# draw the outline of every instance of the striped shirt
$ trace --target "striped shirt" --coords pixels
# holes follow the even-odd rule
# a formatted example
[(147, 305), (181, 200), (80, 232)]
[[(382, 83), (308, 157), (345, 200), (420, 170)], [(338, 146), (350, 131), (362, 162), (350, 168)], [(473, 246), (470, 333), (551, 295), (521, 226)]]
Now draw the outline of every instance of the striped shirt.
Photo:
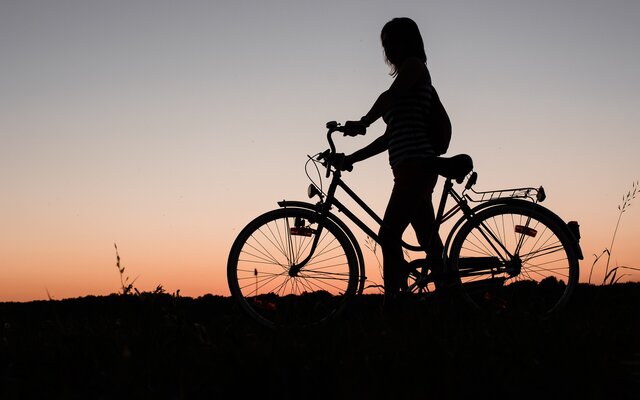
[(432, 85), (418, 88), (413, 92), (397, 100), (390, 110), (385, 114), (384, 119), (387, 124), (389, 139), (388, 149), (389, 153), (389, 162), (393, 168), (403, 161), (410, 159), (434, 157), (435, 153), (430, 140), (426, 120), (426, 116), (431, 108), (432, 100)]

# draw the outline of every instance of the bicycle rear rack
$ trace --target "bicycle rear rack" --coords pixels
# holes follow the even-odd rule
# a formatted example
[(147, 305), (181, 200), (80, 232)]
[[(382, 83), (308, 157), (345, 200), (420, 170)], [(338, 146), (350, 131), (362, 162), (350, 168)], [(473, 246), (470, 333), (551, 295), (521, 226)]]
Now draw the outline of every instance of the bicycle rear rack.
[(473, 189), (469, 189), (476, 195), (480, 197), (474, 198), (467, 194), (466, 197), (472, 202), (478, 203), (492, 200), (508, 198), (521, 199), (528, 199), (532, 201), (542, 202), (547, 197), (542, 186), (538, 188), (519, 188), (488, 191), (476, 191)]

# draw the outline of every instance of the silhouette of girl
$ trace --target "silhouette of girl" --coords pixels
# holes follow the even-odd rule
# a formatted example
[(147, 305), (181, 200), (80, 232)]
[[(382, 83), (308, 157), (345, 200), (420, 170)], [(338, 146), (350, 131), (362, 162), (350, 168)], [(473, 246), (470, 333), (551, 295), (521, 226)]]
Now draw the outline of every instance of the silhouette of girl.
[(432, 270), (439, 273), (442, 268), (443, 245), (439, 236), (429, 237), (435, 219), (432, 201), (432, 195), (438, 176), (429, 163), (436, 155), (426, 118), (435, 101), (439, 102), (426, 65), (427, 60), (421, 35), (417, 24), (409, 18), (395, 18), (385, 24), (381, 32), (381, 40), (386, 60), (391, 69), (390, 75), (395, 79), (389, 88), (379, 96), (367, 114), (358, 121), (345, 122), (346, 134), (353, 135), (365, 132), (367, 127), (381, 117), (387, 125), (384, 134), (365, 147), (345, 157), (345, 164), (350, 165), (388, 150), (389, 160), (394, 178), (394, 186), (383, 219), (384, 223), (380, 231), (380, 243), (382, 248), (385, 294), (385, 301), (394, 299), (399, 292), (402, 281), (407, 279), (408, 272), (401, 245), (402, 234), (411, 223), (420, 245), (427, 249), (427, 257)]

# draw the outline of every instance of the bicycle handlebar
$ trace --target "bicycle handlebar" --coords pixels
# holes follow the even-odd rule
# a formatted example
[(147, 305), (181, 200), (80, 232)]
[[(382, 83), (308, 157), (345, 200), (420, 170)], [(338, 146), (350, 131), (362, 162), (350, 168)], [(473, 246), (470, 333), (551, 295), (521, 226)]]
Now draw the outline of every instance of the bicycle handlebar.
[(342, 132), (346, 136), (351, 136), (364, 135), (366, 132), (366, 127), (357, 124), (351, 125), (341, 125), (335, 121), (331, 121), (326, 124), (328, 131), (327, 135), (327, 139), (330, 145), (331, 151), (333, 153), (335, 153), (335, 146), (331, 136), (334, 131)]
[(336, 151), (334, 142), (331, 135), (335, 132), (340, 130), (341, 127), (340, 124), (335, 121), (329, 121), (331, 122), (327, 122), (326, 126), (328, 130), (327, 135), (327, 139), (329, 143), (332, 155), (333, 153), (334, 155)]
[[(335, 132), (341, 132), (347, 135), (347, 130), (346, 126), (342, 125), (335, 121), (331, 121), (327, 122), (326, 126), (328, 130), (327, 135), (327, 140), (330, 146), (330, 150), (324, 152), (319, 155), (319, 158), (325, 159), (327, 163), (327, 168), (326, 177), (328, 178), (330, 175), (330, 166), (333, 165), (337, 169), (342, 169), (343, 165), (340, 163), (336, 163), (334, 157), (337, 153), (336, 152), (335, 144), (331, 135)], [(351, 171), (353, 168), (348, 168), (345, 170)]]

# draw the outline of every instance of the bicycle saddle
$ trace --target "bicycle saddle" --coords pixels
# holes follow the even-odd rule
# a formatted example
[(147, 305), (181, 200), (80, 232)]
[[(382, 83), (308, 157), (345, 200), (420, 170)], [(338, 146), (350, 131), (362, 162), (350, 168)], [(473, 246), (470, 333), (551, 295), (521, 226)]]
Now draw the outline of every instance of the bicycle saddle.
[(436, 157), (434, 160), (434, 167), (438, 174), (446, 178), (455, 179), (458, 184), (462, 183), (464, 179), (473, 169), (473, 162), (471, 157), (466, 154), (461, 154), (450, 157)]

